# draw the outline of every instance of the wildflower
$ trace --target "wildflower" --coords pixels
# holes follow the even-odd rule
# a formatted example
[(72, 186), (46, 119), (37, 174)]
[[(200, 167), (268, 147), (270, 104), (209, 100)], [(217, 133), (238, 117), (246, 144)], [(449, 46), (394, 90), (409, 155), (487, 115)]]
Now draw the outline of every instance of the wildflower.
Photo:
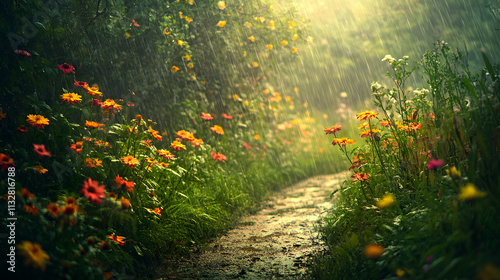
[(251, 150), (252, 148), (253, 147), (245, 142), (243, 143), (244, 147), (248, 150)]
[(269, 48), (267, 49), (272, 50), (273, 46), (274, 45), (268, 44), (267, 43), (266, 48)]
[(213, 152), (211, 152), (211, 155), (212, 159), (213, 159), (219, 162), (223, 162), (227, 160), (227, 157), (224, 155), (218, 152), (217, 153)]
[(185, 20), (189, 23), (193, 21), (193, 19), (187, 16), (186, 15)]
[(324, 128), (324, 133), (325, 131), (326, 135), (330, 134), (334, 134), (336, 132), (341, 130), (342, 128), (342, 126), (338, 124), (335, 125), (330, 128)]
[(294, 34), (293, 39), (293, 40), (297, 40), (298, 39), (298, 35), (296, 34)]
[(105, 195), (105, 186), (103, 185), (99, 185), (98, 181), (95, 181), (90, 178), (89, 178), (83, 183), (83, 187), (80, 192), (87, 198), (89, 199), (91, 203), (98, 205), (102, 202), (102, 199)]
[(382, 198), (382, 199), (377, 202), (377, 207), (381, 208), (379, 209), (384, 209), (389, 207), (393, 205), (395, 201), (395, 197), (391, 194), (384, 194)]
[(263, 17), (257, 17), (255, 18), (258, 22), (262, 23), (265, 22), (265, 18)]
[(450, 168), (445, 170), (447, 175), (450, 176), (455, 179), (459, 179), (461, 178), (461, 174), (459, 170), (454, 166)]
[(103, 124), (91, 121), (86, 120), (85, 122), (85, 126), (95, 128), (102, 127), (105, 125)]
[(172, 71), (174, 72), (176, 72), (180, 69), (176, 66), (172, 66)]
[(370, 135), (374, 136), (373, 135), (380, 132), (380, 130), (376, 129), (367, 129), (369, 130), (365, 130), (364, 132), (358, 134), (362, 137), (363, 138), (364, 138), (369, 135)]
[(398, 278), (402, 278), (405, 274), (405, 271), (403, 269), (399, 268), (397, 269), (396, 270), (396, 274)]
[(222, 117), (229, 120), (233, 119), (233, 116), (228, 115), (224, 113), (222, 113)]
[(284, 47), (285, 46), (288, 44), (288, 41), (284, 40), (282, 40), (281, 43)]
[(427, 169), (430, 170), (435, 170), (440, 167), (444, 165), (444, 160), (440, 159), (430, 159), (430, 160), (427, 165)]
[(255, 133), (254, 138), (255, 140), (259, 140), (260, 139), (260, 135), (256, 134)]
[(29, 203), (24, 206), (24, 208), (25, 212), (34, 216), (37, 215), (39, 211), (32, 203)]
[(380, 89), (383, 87), (377, 82), (372, 82), (371, 87), (372, 92), (375, 93)]
[(120, 246), (124, 246), (125, 242), (124, 241), (124, 237), (122, 236), (110, 235), (105, 236), (119, 244)]
[(184, 42), (181, 40), (177, 40), (178, 45), (181, 47), (183, 47)]
[(34, 166), (34, 168), (38, 174), (44, 174), (49, 171), (47, 170), (49, 169), (47, 169), (40, 165), (36, 165), (38, 166)]
[(49, 255), (42, 249), (41, 245), (37, 243), (33, 243), (29, 241), (24, 241), (20, 244), (16, 246), (18, 250), (20, 255), (24, 256), (24, 265), (31, 266), (36, 269), (43, 271), (45, 272), (46, 264), (50, 259)]
[(57, 66), (57, 70), (58, 69), (62, 70), (64, 74), (68, 74), (74, 71), (75, 68), (73, 66), (66, 63), (64, 63), (62, 64)]
[(309, 42), (312, 43), (314, 38), (315, 37), (309, 36), (305, 39)]
[(371, 175), (367, 173), (355, 173), (353, 175), (352, 174), (353, 182), (360, 181), (367, 181), (368, 183), (369, 179), (367, 178)]
[(371, 119), (375, 118), (378, 114), (379, 113), (375, 113), (371, 111), (364, 111), (366, 112), (359, 113), (356, 115), (359, 120)]
[(83, 88), (87, 91), (88, 95), (95, 96), (101, 96), (102, 94), (103, 93), (99, 91), (99, 87), (96, 86), (90, 87), (87, 86)]
[(92, 168), (96, 168), (100, 166), (102, 166), (102, 160), (100, 160), (96, 158), (86, 158), (85, 161), (85, 166), (88, 167)]
[(253, 35), (247, 38), (252, 42), (255, 42), (255, 39)]
[(123, 178), (118, 175), (120, 174), (117, 174), (117, 175), (113, 180), (121, 186), (123, 183), (124, 185), (126, 181), (124, 180), (123, 179)]
[(187, 55), (183, 56), (184, 59), (186, 59), (186, 61), (190, 61), (191, 57), (189, 54), (185, 54)]
[(28, 199), (34, 198), (35, 196), (25, 188), (22, 188), (21, 193), (21, 194), (25, 200)]
[(36, 144), (33, 144), (34, 148), (34, 151), (41, 157), (48, 156), (46, 157), (51, 157), (51, 156), (50, 152), (46, 150), (45, 145), (41, 144), (40, 145)]
[(59, 207), (54, 203), (50, 203), (50, 204), (46, 206), (47, 212), (48, 212), (52, 215), (57, 218), (59, 215)]
[(28, 132), (28, 129), (23, 125), (21, 125), (17, 128), (15, 129), (17, 130), (24, 133)]
[(49, 124), (49, 119), (46, 118), (40, 115), (35, 115), (29, 114), (26, 121), (31, 125), (40, 129)]
[(73, 104), (78, 103), (81, 101), (81, 96), (75, 93), (66, 93), (62, 95), (61, 94), (61, 99), (68, 102), (69, 103)]
[(87, 83), (83, 81), (76, 81), (74, 78), (74, 82), (75, 86), (79, 87), (83, 87), (84, 88), (88, 87), (88, 83)]
[(205, 120), (211, 120), (214, 118), (210, 115), (212, 114), (210, 114), (202, 112), (201, 114), (202, 114), (201, 118)]
[(227, 21), (219, 21), (217, 24), (217, 26), (221, 28), (225, 26), (226, 22)]
[(252, 27), (252, 24), (248, 22), (245, 22), (244, 25), (245, 27), (250, 28)]
[(215, 132), (220, 135), (224, 135), (224, 132), (221, 126), (215, 125), (212, 127), (209, 128), (214, 132)]
[(467, 186), (461, 187), (460, 188), (460, 193), (458, 197), (459, 200), (471, 200), (484, 197), (486, 196), (486, 192), (480, 191), (478, 190), (474, 184), (470, 183), (469, 183), (465, 185)]
[(224, 1), (219, 1), (217, 4), (219, 9), (222, 10), (223, 10), (227, 7), (226, 6)]
[(254, 61), (253, 63), (252, 61), (252, 66), (255, 68), (259, 66), (259, 63)]
[(1, 170), (9, 169), (7, 168), (10, 167), (15, 166), (14, 162), (12, 158), (10, 158), (10, 156), (6, 154), (0, 153), (0, 162)]
[(91, 105), (92, 106), (97, 107), (101, 107), (101, 101), (98, 99), (93, 99)]
[(238, 95), (236, 94), (235, 93), (232, 97), (235, 102), (238, 98)]
[(198, 147), (205, 142), (201, 139), (195, 139), (189, 142), (195, 147)]
[(370, 244), (366, 246), (364, 252), (366, 257), (369, 258), (376, 258), (380, 257), (383, 253), (385, 249), (385, 248), (379, 245), (375, 244)]
[(172, 160), (176, 159), (175, 158), (175, 157), (170, 151), (163, 149), (159, 150), (157, 150), (156, 153), (160, 156), (167, 159)]
[(159, 132), (151, 128), (153, 127), (149, 126), (149, 131), (156, 140), (160, 141), (162, 140), (162, 136), (159, 135)]
[(140, 27), (140, 26), (133, 18), (132, 20), (132, 24), (131, 22), (130, 26), (134, 25), (136, 27)]
[(113, 99), (106, 99), (105, 101), (101, 103), (101, 108), (105, 109), (114, 110), (120, 110), (122, 109), (121, 105), (117, 104)]
[(81, 152), (83, 145), (83, 141), (79, 141), (77, 142), (75, 143), (77, 144), (71, 144), (70, 149), (74, 151), (77, 155), (78, 154)]
[(189, 142), (194, 140), (195, 138), (192, 132), (190, 132), (183, 130), (181, 130), (176, 133), (176, 136), (182, 140), (183, 141), (187, 141)]
[(297, 48), (296, 47), (292, 47), (291, 51), (292, 53), (296, 53), (297, 52)]
[(161, 213), (163, 211), (159, 208), (155, 208), (154, 210), (152, 209), (144, 208), (149, 212), (155, 214), (161, 217)]
[(348, 144), (353, 144), (357, 141), (350, 139), (349, 139), (345, 137), (341, 138), (334, 138), (332, 144), (334, 146), (338, 144), (344, 146), (346, 146)]
[(390, 55), (386, 55), (382, 60), (383, 61), (389, 61), (391, 63), (396, 60)]
[(180, 151), (182, 149), (186, 150), (186, 146), (181, 143), (182, 142), (177, 141), (173, 141), (171, 144), (170, 148), (171, 148), (175, 150)]
[(139, 160), (130, 155), (121, 158), (121, 161), (125, 163), (125, 165), (132, 168), (136, 166), (136, 165), (140, 163)]
[(190, 64), (189, 62), (186, 66), (191, 69), (194, 67), (194, 64), (190, 62)]
[(158, 165), (163, 168), (168, 168), (169, 164), (170, 163), (158, 162), (157, 163)]
[(122, 196), (121, 199), (121, 205), (122, 209), (126, 209), (130, 207), (130, 200), (129, 200)]
[(141, 140), (140, 142), (144, 145), (149, 148), (150, 146), (151, 148), (152, 142), (151, 140), (150, 140)]
[(17, 50), (19, 49), (15, 50), (14, 49), (14, 53), (15, 53), (21, 56), (26, 57), (31, 57), (31, 54), (29, 52), (22, 50)]

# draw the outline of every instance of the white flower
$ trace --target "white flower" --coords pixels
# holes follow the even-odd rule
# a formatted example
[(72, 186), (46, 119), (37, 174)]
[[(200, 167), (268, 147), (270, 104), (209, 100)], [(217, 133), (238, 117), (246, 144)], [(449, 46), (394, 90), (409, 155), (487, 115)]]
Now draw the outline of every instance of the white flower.
[(381, 88), (383, 87), (377, 82), (372, 82), (371, 86), (372, 92), (376, 92)]
[(396, 60), (390, 55), (386, 55), (382, 60), (383, 61), (388, 61), (392, 63), (392, 62)]

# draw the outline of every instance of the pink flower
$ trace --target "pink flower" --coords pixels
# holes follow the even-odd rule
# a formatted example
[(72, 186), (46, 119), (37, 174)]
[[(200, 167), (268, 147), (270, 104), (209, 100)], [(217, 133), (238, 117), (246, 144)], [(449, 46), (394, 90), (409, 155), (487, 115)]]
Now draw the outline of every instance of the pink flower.
[(430, 160), (427, 165), (427, 169), (430, 170), (434, 170), (444, 165), (444, 161), (441, 159), (430, 159)]
[(103, 185), (99, 185), (98, 181), (95, 181), (88, 177), (88, 181), (84, 181), (83, 187), (80, 192), (93, 203), (97, 205), (101, 203), (102, 199), (105, 195), (105, 186)]
[(42, 157), (46, 156), (51, 157), (51, 156), (50, 152), (46, 150), (45, 145), (41, 144), (42, 145), (34, 144), (33, 143), (34, 149), (34, 151), (41, 157)]

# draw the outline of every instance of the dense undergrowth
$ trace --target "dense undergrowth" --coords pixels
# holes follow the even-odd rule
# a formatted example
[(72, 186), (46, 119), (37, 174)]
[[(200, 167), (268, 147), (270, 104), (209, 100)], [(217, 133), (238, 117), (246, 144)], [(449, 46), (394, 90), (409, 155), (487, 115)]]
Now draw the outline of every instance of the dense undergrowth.
[[(364, 145), (344, 137), (340, 124), (324, 131), (335, 136), (332, 145), (338, 145), (351, 164), (352, 180), (345, 181), (337, 194), (339, 200), (322, 231), (330, 248), (316, 260), (312, 275), (318, 279), (500, 279), (500, 212), (499, 208), (500, 190), (500, 151), (500, 100), (499, 65), (493, 65), (483, 50), (484, 68), (474, 74), (468, 67), (467, 55), (458, 50), (454, 52), (446, 43), (439, 41), (432, 50), (427, 51), (416, 66), (410, 66), (410, 58), (395, 59), (389, 55), (382, 59), (391, 69), (387, 75), (395, 83), (391, 87), (372, 82), (374, 110), (357, 114)], [(413, 90), (407, 82), (408, 78), (420, 68), (427, 83), (426, 87)]]
[[(1, 203), (2, 228), (10, 230), (10, 242), (2, 242), (2, 253), (10, 254), (2, 275), (20, 279), (120, 279), (124, 277), (151, 278), (156, 273), (151, 267), (163, 258), (187, 254), (199, 244), (229, 228), (241, 214), (254, 210), (269, 193), (300, 179), (314, 174), (335, 172), (339, 155), (326, 150), (328, 143), (317, 137), (321, 130), (312, 110), (300, 98), (299, 89), (276, 81), (275, 70), (282, 62), (295, 59), (301, 46), (311, 41), (291, 12), (278, 19), (271, 6), (260, 1), (226, 3), (222, 1), (142, 1), (136, 4), (125, 1), (88, 1), (64, 1), (50, 2), (4, 3), (2, 29), (9, 31), (9, 41), (2, 41), (2, 91), (0, 102), (0, 153), (2, 196)], [(137, 67), (134, 53), (147, 44), (148, 49), (141, 62), (149, 67)], [(102, 50), (125, 45), (134, 47), (110, 54)], [(23, 14), (36, 14), (40, 21), (24, 23)], [(96, 40), (111, 39), (109, 44), (96, 45)], [(136, 86), (133, 82), (144, 75), (143, 85)], [(113, 59), (116, 67), (109, 72)]]

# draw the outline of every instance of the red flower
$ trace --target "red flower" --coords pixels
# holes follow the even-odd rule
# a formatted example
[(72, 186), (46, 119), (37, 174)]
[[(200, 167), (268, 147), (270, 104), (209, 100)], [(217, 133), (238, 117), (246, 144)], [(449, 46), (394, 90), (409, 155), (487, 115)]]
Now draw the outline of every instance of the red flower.
[(211, 152), (211, 155), (212, 159), (213, 159), (217, 161), (222, 162), (227, 160), (227, 157), (224, 155), (218, 152), (217, 153), (213, 152)]
[(84, 181), (83, 187), (80, 192), (93, 203), (97, 205), (101, 203), (102, 202), (102, 198), (105, 197), (105, 186), (103, 185), (99, 185), (98, 181), (95, 181), (88, 177), (88, 181)]
[(230, 116), (224, 113), (222, 113), (222, 117), (229, 120), (233, 119), (233, 116)]
[(64, 74), (68, 74), (74, 71), (75, 68), (73, 66), (66, 63), (64, 63), (56, 67), (61, 70), (62, 70)]
[(117, 176), (113, 180), (120, 185), (124, 184), (124, 183), (127, 181), (123, 180), (123, 178), (119, 176), (119, 174), (117, 174)]
[(29, 52), (22, 50), (14, 50), (14, 54), (15, 53), (21, 56), (27, 57), (31, 57), (31, 54)]
[(248, 144), (245, 142), (244, 141), (244, 145), (243, 143), (244, 147), (248, 150), (251, 150), (252, 148), (252, 146)]
[(24, 125), (20, 125), (17, 129), (18, 131), (23, 132), (28, 132), (28, 130)]
[(132, 18), (132, 23), (129, 25), (132, 26), (132, 24), (136, 27), (140, 27), (140, 25), (133, 19)]
[(100, 100), (97, 99), (93, 99), (92, 104), (90, 105), (97, 107), (101, 107), (101, 104)]
[(51, 157), (51, 156), (50, 152), (46, 150), (44, 145), (43, 144), (39, 145), (37, 144), (33, 144), (34, 148), (34, 151), (41, 157), (42, 157), (46, 156)]
[(78, 81), (74, 80), (74, 84), (78, 87), (88, 87), (88, 83), (82, 81)]
[(212, 114), (210, 114), (202, 112), (201, 114), (202, 114), (201, 118), (205, 120), (211, 120), (214, 118), (210, 115)]
[(328, 135), (328, 134), (332, 134), (336, 132), (341, 130), (342, 128), (342, 126), (338, 124), (335, 125), (330, 128), (324, 128), (325, 133)]
[(430, 170), (434, 170), (444, 165), (444, 161), (441, 159), (432, 159), (428, 162), (427, 167), (427, 169)]

